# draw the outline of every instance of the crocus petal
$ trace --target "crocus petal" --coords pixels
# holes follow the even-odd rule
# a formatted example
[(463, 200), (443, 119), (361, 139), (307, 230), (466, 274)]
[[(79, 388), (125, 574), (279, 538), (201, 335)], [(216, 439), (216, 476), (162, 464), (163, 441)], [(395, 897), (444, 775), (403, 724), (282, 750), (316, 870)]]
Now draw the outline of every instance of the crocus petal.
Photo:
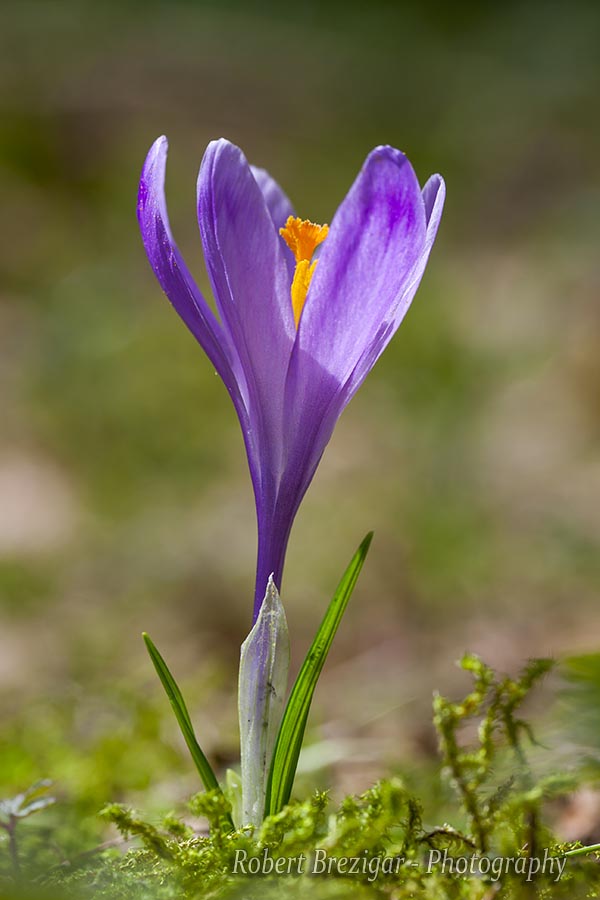
[[(338, 295), (330, 282), (332, 313), (338, 314), (339, 302), (355, 300), (357, 289), (362, 291), (363, 315), (356, 309), (354, 321), (346, 314), (341, 325), (326, 321), (326, 312), (313, 318), (321, 321), (324, 331), (329, 325), (330, 359), (324, 355), (316, 325), (310, 318), (310, 303), (314, 301), (311, 285), (293, 353), (288, 376), (286, 411), (289, 422), (288, 464), (280, 488), (281, 503), (295, 512), (309, 484), (341, 413), (385, 348), (406, 314), (424, 271), (440, 220), (445, 194), (444, 182), (439, 176), (432, 176), (422, 193), (412, 170), (399, 151), (383, 148), (388, 165), (372, 167), (374, 154), (370, 155), (358, 179), (332, 223), (332, 232), (339, 217), (345, 222), (360, 219), (363, 204), (367, 243), (380, 241), (382, 252), (373, 254), (374, 271), (370, 279), (368, 271), (368, 254), (358, 268), (352, 258), (347, 263), (358, 283), (352, 284), (340, 269), (345, 258), (335, 259), (342, 289)], [(329, 233), (315, 277), (326, 269)], [(382, 284), (380, 277), (381, 268), (387, 269), (387, 281)], [(343, 210), (346, 203), (359, 205), (358, 209)], [(302, 341), (307, 321), (311, 329)], [(355, 245), (354, 253), (360, 255), (363, 249)], [(344, 294), (343, 285), (349, 283), (350, 290)], [(340, 355), (336, 348), (344, 346), (344, 354)]]
[(347, 404), (375, 364), (400, 325), (410, 306), (423, 276), (439, 227), (445, 199), (445, 183), (441, 176), (437, 174), (430, 177), (422, 192), (422, 196), (426, 221), (426, 230), (425, 239), (418, 260), (408, 280), (390, 308), (387, 319), (382, 323), (371, 344), (359, 360), (343, 388), (343, 407)]
[(226, 385), (240, 414), (244, 408), (237, 379), (234, 374), (235, 367), (239, 369), (234, 348), (223, 333), (221, 327), (193, 279), (172, 236), (166, 206), (164, 190), (166, 162), (168, 147), (167, 139), (163, 136), (157, 139), (150, 149), (143, 167), (139, 186), (137, 212), (142, 238), (148, 259), (158, 281), (173, 306), (202, 347)]
[[(283, 467), (286, 435), (283, 417), (286, 375), (291, 351), (296, 334), (290, 296), (290, 275), (284, 252), (284, 243), (278, 234), (263, 194), (241, 150), (224, 139), (209, 144), (200, 168), (198, 183), (198, 217), (207, 268), (224, 330), (237, 351), (248, 390), (249, 425), (246, 446), (251, 446), (251, 473), (256, 501), (259, 541), (254, 617), (258, 614), (269, 574), (273, 571), (276, 585), (280, 588), (287, 533), (282, 546), (274, 536), (278, 489)], [(271, 556), (269, 571), (262, 571), (267, 554)]]
[(427, 225), (426, 243), (427, 247), (427, 260), (437, 234), (442, 214), (445, 201), (446, 191), (445, 182), (441, 175), (435, 174), (430, 177), (425, 185), (422, 192), (425, 209)]
[(271, 476), (277, 467), (281, 441), (284, 380), (295, 331), (291, 306), (288, 271), (283, 254), (283, 242), (277, 234), (263, 195), (241, 150), (224, 139), (209, 144), (201, 166), (198, 181), (198, 217), (207, 268), (224, 328), (238, 353), (248, 386), (252, 426), (260, 453), (263, 471)]
[(370, 153), (359, 175), (334, 217), (309, 289), (298, 332), (296, 348), (299, 358), (314, 359), (340, 382), (344, 383), (388, 316), (391, 307), (409, 279), (420, 257), (426, 233), (425, 211), (419, 184), (411, 165), (401, 152), (390, 147), (379, 147)]
[[(250, 166), (252, 173), (262, 193), (277, 233), (279, 237), (279, 230), (283, 227), (290, 216), (295, 216), (295, 212), (290, 200), (272, 176), (264, 169)], [(296, 264), (294, 256), (290, 249), (284, 244), (283, 253), (288, 269), (288, 276), (290, 284), (293, 278)]]
[(294, 209), (288, 197), (273, 177), (265, 169), (251, 166), (251, 171), (263, 195), (266, 204), (274, 224), (277, 231), (284, 226), (288, 218), (295, 215)]

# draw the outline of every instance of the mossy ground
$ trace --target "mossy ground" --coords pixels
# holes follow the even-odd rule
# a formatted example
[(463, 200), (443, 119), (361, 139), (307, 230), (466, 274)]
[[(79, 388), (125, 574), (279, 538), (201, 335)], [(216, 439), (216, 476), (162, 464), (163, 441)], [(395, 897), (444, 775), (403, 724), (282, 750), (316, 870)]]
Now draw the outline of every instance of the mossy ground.
[[(472, 690), (458, 703), (437, 694), (434, 701), (434, 721), (439, 738), (442, 776), (456, 795), (450, 821), (431, 822), (432, 812), (397, 778), (380, 781), (362, 795), (345, 797), (336, 807), (322, 791), (303, 801), (294, 801), (279, 814), (266, 818), (260, 829), (244, 828), (232, 832), (227, 824), (228, 800), (216, 791), (193, 796), (184, 814), (171, 814), (153, 821), (120, 804), (108, 804), (100, 817), (116, 827), (121, 839), (70, 856), (58, 847), (51, 827), (27, 834), (25, 823), (16, 822), (19, 843), (11, 857), (8, 840), (2, 865), (4, 889), (15, 892), (27, 886), (30, 896), (98, 897), (149, 900), (203, 900), (214, 897), (328, 897), (347, 896), (481, 900), (533, 896), (559, 898), (594, 898), (600, 889), (600, 870), (595, 853), (564, 858), (579, 845), (562, 841), (553, 833), (551, 805), (585, 785), (598, 783), (597, 759), (549, 772), (530, 758), (537, 745), (532, 726), (523, 716), (522, 708), (530, 693), (553, 666), (549, 660), (530, 661), (517, 678), (499, 677), (475, 656), (465, 656), (461, 666), (472, 676)], [(573, 709), (585, 708), (597, 693), (597, 657), (573, 660), (567, 670), (576, 699)], [(30, 815), (41, 818), (49, 807), (42, 802)], [(51, 858), (57, 851), (63, 857), (58, 864)], [(45, 784), (35, 794), (47, 797)], [(10, 807), (5, 804), (4, 827)], [(279, 860), (286, 861), (275, 875)]]

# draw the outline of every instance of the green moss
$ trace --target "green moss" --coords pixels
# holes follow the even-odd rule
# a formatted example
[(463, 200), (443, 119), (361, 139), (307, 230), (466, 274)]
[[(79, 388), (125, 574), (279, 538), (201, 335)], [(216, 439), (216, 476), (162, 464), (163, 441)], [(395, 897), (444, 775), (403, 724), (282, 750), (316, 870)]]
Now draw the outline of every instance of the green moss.
[[(531, 660), (517, 677), (498, 676), (476, 656), (467, 655), (460, 662), (474, 682), (468, 694), (456, 703), (438, 694), (434, 700), (434, 722), (439, 736), (442, 778), (452, 786), (456, 797), (451, 820), (429, 825), (430, 810), (398, 778), (382, 780), (360, 796), (348, 796), (334, 808), (325, 792), (316, 793), (304, 801), (295, 800), (278, 814), (266, 818), (259, 830), (248, 827), (232, 832), (222, 826), (229, 807), (220, 791), (196, 794), (182, 815), (169, 814), (154, 822), (121, 804), (106, 805), (101, 815), (122, 837), (108, 847), (72, 856), (60, 865), (49, 863), (50, 833), (27, 834), (19, 854), (43, 889), (60, 890), (62, 897), (153, 898), (160, 900), (207, 900), (214, 897), (335, 897), (449, 898), (476, 900), (533, 896), (560, 898), (594, 898), (600, 888), (600, 874), (592, 853), (564, 861), (563, 854), (573, 847), (559, 842), (545, 820), (548, 801), (567, 796), (584, 781), (584, 770), (538, 775), (528, 753), (535, 741), (530, 724), (522, 717), (522, 704), (553, 664), (548, 660)], [(4, 884), (12, 885), (16, 873), (4, 859)], [(536, 872), (536, 859), (552, 859), (543, 872)], [(557, 879), (559, 858), (567, 866)]]

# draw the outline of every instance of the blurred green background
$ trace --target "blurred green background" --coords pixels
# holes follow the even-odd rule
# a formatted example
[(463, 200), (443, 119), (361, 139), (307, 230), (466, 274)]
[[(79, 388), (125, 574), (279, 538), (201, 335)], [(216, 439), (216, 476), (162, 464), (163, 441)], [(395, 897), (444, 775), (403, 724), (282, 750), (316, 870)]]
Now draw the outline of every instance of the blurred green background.
[(448, 181), (447, 209), (426, 276), (406, 322), (341, 421), (300, 513), (291, 540), (284, 589), (297, 667), (337, 579), (363, 534), (373, 527), (376, 539), (316, 698), (311, 734), (318, 745), (304, 766), (330, 758), (336, 791), (365, 788), (378, 774), (431, 758), (430, 691), (459, 683), (452, 661), (466, 648), (509, 670), (529, 656), (596, 650), (600, 635), (600, 464), (599, 247), (600, 235), (600, 9), (597, 3), (367, 3), (35, 2), (4, 2), (0, 38), (0, 410), (0, 797), (42, 776), (55, 779), (63, 808), (85, 814), (90, 840), (99, 828), (93, 814), (106, 799), (169, 806), (195, 788), (195, 779), (139, 639), (142, 629), (151, 633), (186, 689), (206, 752), (222, 766), (236, 758), (235, 686), (238, 651), (250, 621), (255, 545), (253, 501), (239, 429), (226, 391), (155, 283), (142, 249), (135, 218), (137, 180), (146, 151), (161, 132), (169, 136), (168, 200), (173, 229), (192, 270), (206, 289), (194, 208), (196, 171), (208, 140), (222, 135), (241, 145), (252, 162), (267, 167), (285, 187), (302, 216), (329, 222), (370, 148), (386, 142), (406, 150), (422, 182), (436, 170)]

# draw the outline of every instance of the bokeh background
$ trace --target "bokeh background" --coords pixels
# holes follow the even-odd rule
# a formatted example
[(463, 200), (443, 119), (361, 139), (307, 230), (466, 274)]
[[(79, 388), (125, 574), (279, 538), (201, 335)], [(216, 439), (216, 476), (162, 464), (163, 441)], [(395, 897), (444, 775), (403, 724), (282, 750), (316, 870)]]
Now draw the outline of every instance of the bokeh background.
[[(139, 638), (143, 629), (153, 636), (185, 688), (205, 751), (222, 767), (236, 758), (235, 686), (238, 652), (249, 626), (255, 550), (254, 510), (241, 437), (226, 391), (152, 279), (135, 221), (137, 179), (146, 150), (161, 132), (169, 136), (168, 198), (173, 229), (192, 270), (207, 288), (195, 218), (195, 176), (207, 141), (225, 135), (276, 176), (303, 216), (329, 222), (367, 153), (376, 143), (390, 143), (407, 151), (421, 180), (439, 170), (448, 183), (447, 209), (426, 276), (406, 322), (341, 421), (296, 522), (288, 557), (284, 590), (297, 668), (338, 578), (365, 531), (375, 529), (376, 539), (316, 697), (305, 771), (341, 790), (366, 788), (377, 775), (399, 770), (408, 777), (436, 753), (430, 723), (431, 690), (465, 686), (453, 662), (467, 648), (509, 672), (528, 657), (598, 649), (600, 634), (600, 465), (599, 247), (600, 236), (600, 8), (593, 2), (430, 3), (87, 2), (4, 2), (0, 38), (0, 416), (0, 797), (44, 776), (54, 778), (62, 809), (84, 817), (83, 841), (100, 833), (94, 812), (108, 799), (167, 809), (196, 787), (195, 777)], [(314, 768), (328, 760), (326, 777)]]

